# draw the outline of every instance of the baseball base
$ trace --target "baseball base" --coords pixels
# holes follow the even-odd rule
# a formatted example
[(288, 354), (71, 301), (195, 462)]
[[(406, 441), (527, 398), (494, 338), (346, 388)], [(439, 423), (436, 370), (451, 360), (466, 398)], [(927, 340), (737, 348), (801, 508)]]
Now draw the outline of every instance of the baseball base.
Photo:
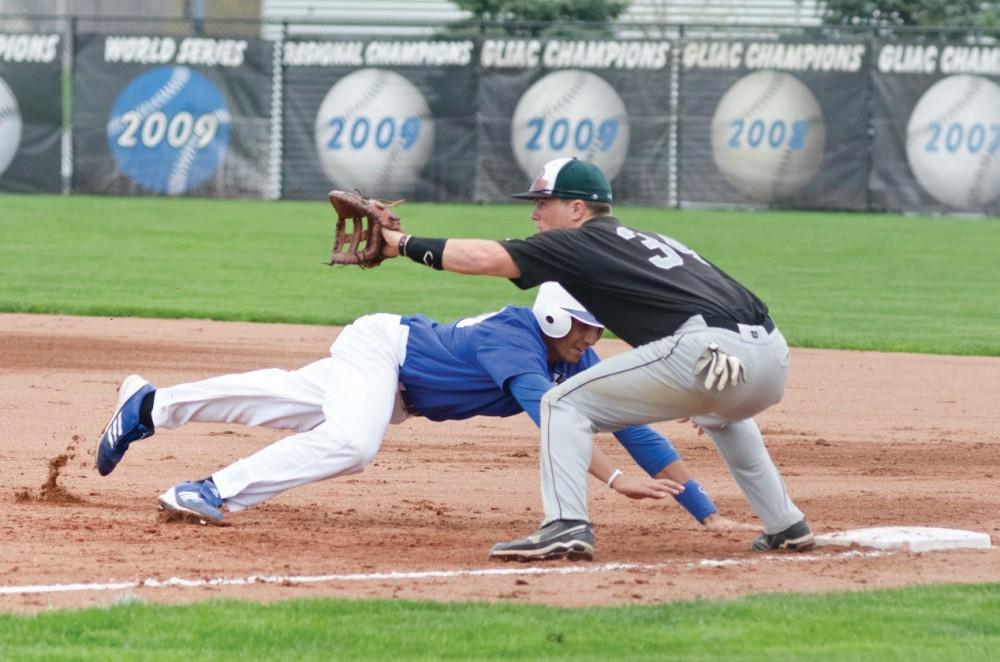
[(920, 552), (959, 549), (989, 549), (993, 547), (989, 534), (963, 530), (929, 527), (907, 526), (891, 526), (857, 529), (816, 536), (816, 546), (859, 546), (891, 551)]

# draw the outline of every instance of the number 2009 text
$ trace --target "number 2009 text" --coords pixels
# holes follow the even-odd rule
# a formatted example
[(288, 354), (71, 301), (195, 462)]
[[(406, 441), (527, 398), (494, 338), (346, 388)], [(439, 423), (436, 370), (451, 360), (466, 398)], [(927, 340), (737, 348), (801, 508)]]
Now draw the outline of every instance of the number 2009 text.
[(396, 118), (390, 116), (382, 117), (376, 121), (365, 116), (361, 116), (348, 120), (341, 115), (329, 119), (328, 125), (332, 130), (332, 134), (327, 143), (327, 148), (331, 150), (341, 150), (347, 148), (358, 150), (365, 148), (370, 142), (379, 150), (387, 150), (397, 139), (397, 128), (399, 141), (404, 150), (410, 150), (419, 138), (421, 133), (421, 120), (415, 116), (406, 117), (398, 126)]
[(193, 139), (195, 148), (201, 149), (209, 145), (217, 134), (219, 127), (219, 117), (214, 113), (207, 113), (195, 117), (187, 111), (181, 111), (169, 118), (163, 111), (155, 111), (144, 117), (138, 111), (128, 111), (121, 116), (121, 123), (125, 126), (115, 142), (119, 146), (125, 148), (135, 148), (140, 142), (145, 148), (154, 149), (166, 139), (168, 145), (174, 149), (184, 147)]
[(586, 118), (576, 121), (575, 124), (565, 117), (555, 119), (547, 125), (545, 118), (535, 117), (527, 120), (527, 125), (531, 131), (529, 138), (525, 144), (525, 148), (532, 151), (546, 149), (558, 151), (570, 146), (578, 150), (587, 150), (596, 142), (600, 151), (605, 152), (613, 147), (619, 130), (619, 121), (615, 119), (608, 119), (596, 124), (592, 119)]

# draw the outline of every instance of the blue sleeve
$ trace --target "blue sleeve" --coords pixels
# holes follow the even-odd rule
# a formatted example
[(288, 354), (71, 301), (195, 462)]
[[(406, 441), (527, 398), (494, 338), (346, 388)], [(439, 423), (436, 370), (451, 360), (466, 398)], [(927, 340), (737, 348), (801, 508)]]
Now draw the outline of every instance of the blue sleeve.
[(540, 426), (540, 402), (545, 393), (552, 388), (552, 383), (545, 377), (536, 373), (526, 373), (513, 377), (508, 383), (508, 387), (511, 394), (534, 422), (536, 426)]
[(680, 455), (667, 438), (658, 433), (648, 426), (644, 425), (622, 429), (613, 434), (632, 457), (651, 477), (656, 475), (666, 466), (680, 459)]
[(510, 380), (518, 375), (532, 373), (548, 376), (547, 350), (531, 310), (523, 307), (508, 306), (499, 313), (469, 328), (473, 333), (469, 340), (474, 344), (475, 359), (486, 373), (502, 388), (507, 386)]

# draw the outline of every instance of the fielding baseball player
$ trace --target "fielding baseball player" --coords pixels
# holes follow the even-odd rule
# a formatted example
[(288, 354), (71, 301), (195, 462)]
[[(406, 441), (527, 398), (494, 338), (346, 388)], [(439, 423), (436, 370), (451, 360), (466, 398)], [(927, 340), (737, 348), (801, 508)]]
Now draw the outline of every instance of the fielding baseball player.
[(594, 539), (588, 518), (586, 473), (591, 462), (593, 431), (617, 431), (626, 426), (689, 417), (711, 437), (765, 529), (752, 543), (753, 550), (806, 550), (814, 545), (813, 534), (801, 511), (794, 505), (751, 417), (781, 400), (789, 366), (788, 347), (760, 298), (697, 253), (672, 238), (622, 225), (611, 213), (612, 190), (605, 176), (596, 165), (570, 157), (549, 161), (528, 191), (513, 197), (534, 200), (532, 219), (540, 232), (525, 240), (426, 239), (383, 228), (385, 257), (403, 255), (423, 264), (460, 273), (507, 277), (519, 287), (527, 289), (547, 280), (559, 282), (606, 326), (635, 348), (570, 377), (545, 395), (541, 409), (541, 486), (545, 516), (540, 530), (525, 538), (495, 545), (490, 556), (502, 559), (591, 558)]
[[(160, 507), (205, 522), (221, 522), (224, 510), (239, 511), (295, 487), (331, 477), (361, 472), (378, 453), (387, 425), (403, 421), (410, 413), (438, 421), (463, 419), (478, 415), (509, 416), (524, 411), (538, 424), (541, 398), (554, 384), (598, 363), (599, 359), (591, 348), (603, 331), (601, 324), (555, 282), (542, 285), (533, 308), (508, 306), (499, 311), (442, 325), (423, 316), (368, 315), (345, 327), (331, 347), (330, 356), (294, 371), (267, 369), (157, 389), (137, 375), (128, 376), (120, 386), (117, 410), (97, 444), (96, 465), (101, 476), (112, 472), (131, 444), (163, 428), (176, 428), (191, 421), (236, 423), (293, 429), (297, 432), (199, 481), (181, 482), (159, 496)], [(748, 527), (721, 517), (700, 484), (692, 479), (669, 440), (646, 426), (621, 429), (615, 435), (652, 478), (622, 475), (601, 452), (595, 452), (592, 473), (617, 491), (632, 498), (660, 498), (671, 494), (698, 520), (714, 530)]]

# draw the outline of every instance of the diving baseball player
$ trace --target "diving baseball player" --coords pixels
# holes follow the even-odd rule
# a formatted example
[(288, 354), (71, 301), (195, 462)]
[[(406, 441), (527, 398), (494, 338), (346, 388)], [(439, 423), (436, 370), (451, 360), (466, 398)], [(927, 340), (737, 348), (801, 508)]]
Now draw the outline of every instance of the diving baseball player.
[[(423, 316), (368, 315), (346, 327), (331, 346), (330, 356), (293, 371), (266, 369), (158, 389), (134, 374), (121, 384), (117, 410), (98, 442), (96, 464), (101, 476), (113, 471), (131, 444), (163, 428), (177, 428), (191, 421), (236, 423), (293, 429), (297, 432), (199, 481), (181, 482), (159, 496), (160, 507), (209, 522), (221, 522), (224, 510), (239, 511), (295, 487), (331, 477), (361, 472), (378, 452), (387, 426), (418, 414), (435, 421), (458, 420), (480, 415), (509, 416), (524, 411), (538, 424), (540, 400), (552, 385), (599, 363), (591, 347), (599, 338), (604, 327), (557, 284), (546, 282), (540, 289), (533, 308), (508, 306), (499, 311), (442, 325)], [(594, 452), (592, 473), (617, 491), (633, 498), (660, 498), (671, 494), (698, 520), (710, 528), (746, 528), (719, 515), (703, 489), (688, 473), (670, 441), (646, 426), (618, 430), (615, 435), (641, 467), (656, 479), (622, 474), (601, 452)]]
[(592, 554), (593, 534), (588, 518), (586, 473), (591, 461), (593, 431), (615, 431), (627, 426), (665, 420), (689, 418), (709, 434), (765, 529), (752, 543), (753, 550), (807, 550), (814, 545), (813, 534), (801, 511), (794, 505), (751, 417), (781, 400), (789, 366), (789, 349), (761, 299), (693, 250), (670, 237), (622, 225), (612, 214), (610, 183), (597, 166), (573, 157), (549, 161), (527, 192), (513, 196), (534, 201), (533, 219), (539, 232), (525, 240), (430, 239), (382, 228), (387, 258), (401, 254), (426, 265), (455, 272), (506, 277), (523, 289), (548, 281), (558, 281), (598, 319), (634, 348), (575, 375), (545, 394), (541, 409), (541, 486), (545, 516), (539, 531), (525, 538), (493, 546), (493, 558), (528, 560), (561, 557), (587, 557)]

